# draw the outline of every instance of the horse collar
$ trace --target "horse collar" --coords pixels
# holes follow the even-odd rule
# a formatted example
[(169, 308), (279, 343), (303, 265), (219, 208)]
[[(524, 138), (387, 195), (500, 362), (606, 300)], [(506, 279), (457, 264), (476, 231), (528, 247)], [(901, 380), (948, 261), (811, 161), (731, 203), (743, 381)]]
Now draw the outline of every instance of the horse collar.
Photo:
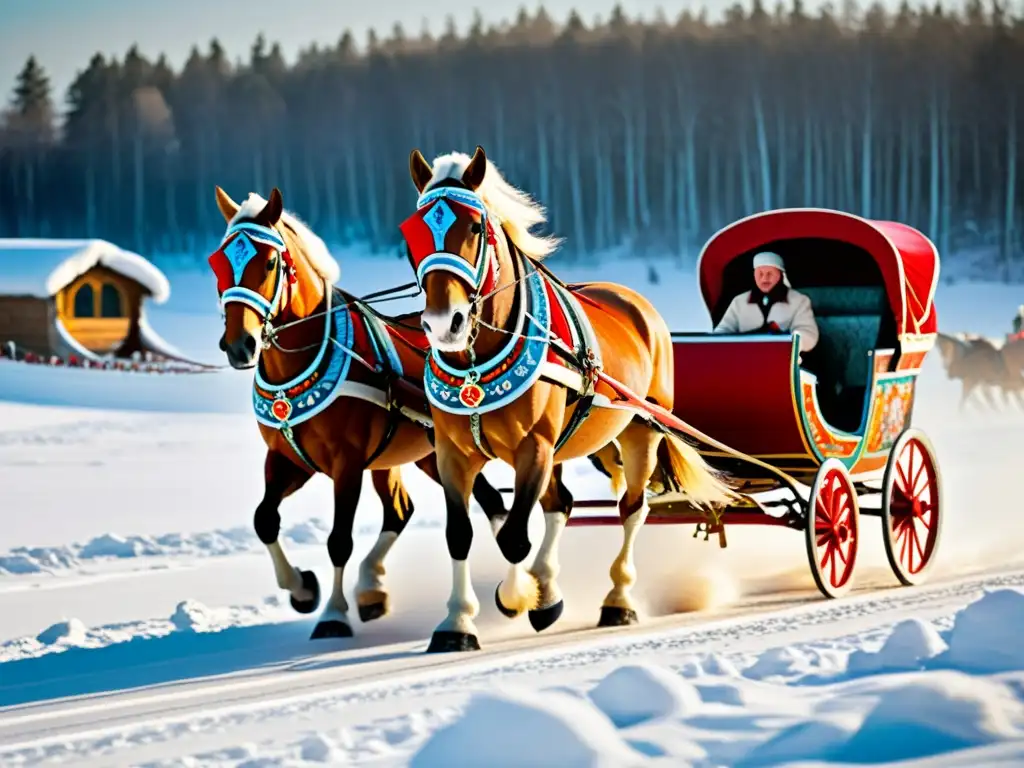
[(458, 369), (444, 362), (436, 350), (432, 350), (424, 373), (426, 394), (431, 405), (445, 412), (460, 415), (482, 414), (508, 405), (527, 391), (540, 377), (548, 353), (551, 318), (549, 299), (541, 274), (533, 272), (520, 282), (520, 309), (515, 329), (505, 347), (488, 362), (465, 369)]
[(320, 413), (334, 400), (347, 378), (351, 366), (352, 358), (348, 351), (353, 347), (354, 329), (348, 308), (342, 307), (332, 310), (333, 290), (327, 290), (324, 337), (316, 357), (306, 369), (287, 382), (276, 384), (267, 382), (258, 362), (253, 387), (253, 407), (257, 420), (264, 425), (277, 429), (293, 427)]

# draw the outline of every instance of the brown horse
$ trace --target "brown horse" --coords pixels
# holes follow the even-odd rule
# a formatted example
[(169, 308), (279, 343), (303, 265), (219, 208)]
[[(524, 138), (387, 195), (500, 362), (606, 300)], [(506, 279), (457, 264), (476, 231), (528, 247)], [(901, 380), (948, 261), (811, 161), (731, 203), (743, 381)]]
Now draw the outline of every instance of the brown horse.
[[(353, 636), (343, 585), (344, 570), (353, 551), (352, 531), (365, 469), (370, 469), (373, 486), (383, 505), (383, 524), (377, 542), (360, 565), (355, 597), (361, 621), (370, 621), (389, 613), (389, 595), (384, 583), (384, 559), (415, 510), (401, 479), (400, 467), (411, 462), (439, 483), (422, 380), (427, 345), (416, 315), (388, 319), (334, 286), (340, 270), (321, 239), (284, 208), (280, 192), (275, 187), (268, 201), (254, 194), (239, 206), (218, 186), (215, 197), (228, 226), (220, 248), (210, 257), (224, 309), (225, 330), (220, 345), (234, 369), (255, 368), (253, 403), (260, 432), (267, 446), (264, 495), (254, 514), (254, 530), (270, 552), (278, 586), (289, 592), (292, 606), (301, 613), (312, 613), (320, 603), (319, 586), (315, 574), (292, 567), (278, 540), (280, 525), (279, 505), (319, 471), (330, 476), (334, 486), (334, 521), (326, 546), (334, 568), (333, 592), (310, 638)], [(498, 527), (506, 514), (501, 494), (481, 474), (472, 489), (493, 527)]]
[[(438, 466), (447, 501), (447, 543), (454, 570), (448, 617), (434, 631), (430, 651), (479, 649), (474, 618), (480, 606), (471, 586), (468, 559), (473, 534), (467, 512), (470, 489), (486, 461), (497, 457), (515, 468), (515, 499), (496, 540), (511, 569), (495, 594), (498, 606), (508, 617), (527, 610), (535, 630), (551, 625), (562, 612), (563, 600), (557, 583), (559, 539), (571, 507), (571, 497), (561, 481), (560, 465), (569, 459), (590, 455), (618, 442), (626, 488), (618, 504), (625, 540), (609, 571), (613, 586), (603, 602), (600, 626), (629, 624), (638, 621), (629, 590), (634, 582), (633, 543), (648, 511), (645, 489), (657, 466), (697, 504), (725, 504), (732, 495), (693, 447), (639, 418), (594, 376), (599, 369), (643, 398), (671, 410), (674, 390), (670, 329), (649, 301), (631, 289), (610, 283), (584, 283), (568, 289), (538, 264), (558, 243), (529, 233), (530, 226), (544, 222), (543, 210), (524, 193), (509, 185), (478, 146), (472, 158), (458, 152), (437, 158), (431, 167), (417, 149), (410, 154), (410, 173), (419, 194), (418, 211), (401, 225), (409, 256), (426, 296), (422, 322), (432, 349), (424, 380), (437, 433)], [(545, 535), (529, 572), (522, 565), (532, 548), (527, 531), (529, 513), (539, 500), (545, 513)]]
[(937, 341), (948, 378), (962, 380), (962, 389), (959, 408), (962, 412), (976, 391), (991, 408), (998, 408), (989, 388), (999, 389), (1006, 403), (1015, 401), (1024, 406), (1024, 338), (1019, 335), (1009, 337), (1003, 344), (979, 335), (962, 333), (952, 335), (938, 333)]

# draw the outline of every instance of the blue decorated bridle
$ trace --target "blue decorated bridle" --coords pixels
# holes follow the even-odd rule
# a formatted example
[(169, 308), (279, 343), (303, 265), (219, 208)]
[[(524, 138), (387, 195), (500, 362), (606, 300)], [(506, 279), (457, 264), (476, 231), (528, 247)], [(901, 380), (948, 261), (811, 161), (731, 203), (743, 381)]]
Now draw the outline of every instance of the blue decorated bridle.
[[(283, 298), (286, 285), (294, 281), (294, 272), (284, 239), (276, 229), (251, 222), (241, 222), (228, 228), (217, 251), (210, 257), (209, 262), (217, 277), (221, 304), (239, 303), (253, 310), (265, 326), (283, 307)], [(258, 251), (253, 243), (258, 243), (271, 247), (278, 254), (278, 259), (272, 300), (268, 300), (258, 292), (239, 285), (245, 270)]]
[[(445, 186), (430, 190), (420, 195), (417, 201), (417, 212), (399, 226), (408, 245), (408, 255), (415, 272), (417, 283), (421, 288), (426, 275), (433, 271), (443, 271), (453, 274), (467, 282), (478, 296), (488, 293), (497, 279), (498, 263), (493, 248), (495, 241), (490, 214), (481, 196), (474, 191), (459, 187)], [(460, 255), (445, 251), (445, 237), (457, 219), (448, 201), (475, 211), (481, 218), (477, 255), (473, 264)]]

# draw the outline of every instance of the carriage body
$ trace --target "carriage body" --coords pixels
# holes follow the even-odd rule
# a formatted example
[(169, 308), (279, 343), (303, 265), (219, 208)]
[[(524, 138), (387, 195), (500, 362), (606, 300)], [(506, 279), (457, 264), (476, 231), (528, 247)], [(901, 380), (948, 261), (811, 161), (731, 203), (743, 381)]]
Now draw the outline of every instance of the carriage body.
[[(734, 297), (753, 287), (752, 256), (765, 249), (782, 255), (791, 287), (810, 297), (820, 333), (816, 347), (801, 355), (798, 334), (734, 335), (707, 333), (673, 333), (675, 392), (673, 415), (710, 439), (697, 444), (706, 461), (727, 473), (739, 496), (737, 502), (709, 522), (707, 514), (688, 505), (684, 493), (668, 492), (651, 499), (649, 523), (699, 523), (707, 535), (717, 534), (725, 547), (725, 529), (733, 524), (774, 525), (805, 531), (811, 568), (821, 592), (836, 597), (850, 588), (862, 514), (882, 518), (887, 553), (896, 576), (906, 585), (924, 581), (938, 543), (940, 506), (938, 468), (930, 442), (911, 425), (918, 374), (937, 337), (937, 318), (933, 300), (939, 272), (939, 255), (930, 240), (915, 229), (894, 222), (878, 222), (828, 209), (784, 209), (760, 213), (727, 226), (707, 242), (698, 261), (699, 287), (714, 328)], [(929, 524), (923, 534), (916, 534), (922, 520)]]
[(898, 435), (910, 425), (917, 375), (936, 338), (937, 317), (933, 299), (939, 273), (939, 257), (931, 241), (915, 229), (894, 222), (875, 222), (838, 211), (819, 209), (785, 209), (756, 214), (726, 227), (707, 242), (698, 262), (699, 287), (714, 326), (718, 323), (733, 297), (752, 287), (752, 257), (765, 249), (783, 256), (790, 284), (810, 298), (821, 336), (814, 350), (799, 356), (796, 335), (763, 336), (707, 334), (674, 334), (676, 409), (677, 416), (742, 453), (762, 459), (805, 480), (828, 458), (838, 459), (855, 478), (882, 470)]

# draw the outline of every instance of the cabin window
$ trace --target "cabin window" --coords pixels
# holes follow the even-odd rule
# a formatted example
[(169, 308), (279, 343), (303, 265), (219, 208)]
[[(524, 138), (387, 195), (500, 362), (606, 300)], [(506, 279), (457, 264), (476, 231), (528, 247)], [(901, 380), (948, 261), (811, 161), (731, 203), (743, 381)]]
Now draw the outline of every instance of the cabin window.
[(75, 294), (74, 303), (74, 317), (90, 318), (95, 316), (95, 298), (94, 291), (91, 285), (87, 283), (80, 286)]
[(104, 318), (119, 318), (124, 317), (124, 311), (121, 294), (117, 287), (110, 283), (103, 283), (101, 290), (101, 305), (100, 316)]

